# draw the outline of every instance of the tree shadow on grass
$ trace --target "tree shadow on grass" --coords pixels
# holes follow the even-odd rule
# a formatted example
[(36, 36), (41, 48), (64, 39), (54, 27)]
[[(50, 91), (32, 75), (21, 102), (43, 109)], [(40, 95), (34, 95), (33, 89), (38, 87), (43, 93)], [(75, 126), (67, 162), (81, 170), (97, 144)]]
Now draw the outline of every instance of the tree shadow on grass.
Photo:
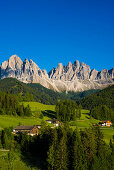
[(46, 170), (47, 169), (46, 166), (46, 162), (42, 160), (42, 159), (39, 154), (35, 153), (32, 153), (29, 152), (22, 154), (21, 159), (24, 160), (22, 161), (26, 163), (27, 167), (33, 169), (31, 168), (35, 168), (37, 170)]
[(47, 116), (52, 119), (55, 118), (56, 118), (56, 112), (55, 112), (51, 110), (46, 110), (41, 112), (44, 114), (42, 115)]
[(88, 116), (84, 116), (88, 119), (90, 119), (90, 117)]

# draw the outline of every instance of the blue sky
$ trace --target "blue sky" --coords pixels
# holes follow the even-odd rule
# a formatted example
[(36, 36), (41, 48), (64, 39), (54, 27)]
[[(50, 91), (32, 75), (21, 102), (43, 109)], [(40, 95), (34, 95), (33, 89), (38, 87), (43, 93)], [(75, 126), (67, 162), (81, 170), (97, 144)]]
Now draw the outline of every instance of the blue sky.
[(54, 67), (56, 67), (58, 63), (68, 64), (68, 61), (74, 62), (75, 60), (79, 60), (80, 62), (84, 62), (89, 65), (91, 69), (96, 68), (94, 69), (100, 70), (105, 68), (110, 70), (114, 65), (114, 0), (1, 0), (0, 3), (0, 63), (8, 59), (11, 55), (16, 54), (23, 60), (26, 58), (31, 59), (42, 69), (46, 69), (48, 71)]

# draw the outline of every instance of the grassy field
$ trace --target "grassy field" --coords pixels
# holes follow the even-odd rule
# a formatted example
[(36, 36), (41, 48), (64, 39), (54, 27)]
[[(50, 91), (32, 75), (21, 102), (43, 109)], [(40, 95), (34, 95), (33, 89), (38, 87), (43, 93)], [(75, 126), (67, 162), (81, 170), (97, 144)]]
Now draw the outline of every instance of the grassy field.
[[(42, 119), (38, 118), (37, 119), (34, 117), (17, 117), (5, 115), (3, 115), (1, 116), (0, 114), (0, 128), (10, 127), (13, 126), (14, 127), (20, 124), (23, 125), (39, 125), (41, 123)], [(47, 119), (45, 118), (47, 117), (43, 118), (43, 119)]]
[(0, 169), (3, 170), (12, 169), (16, 170), (14, 169), (19, 170), (30, 170), (31, 168), (24, 163), (20, 158), (19, 154), (17, 153), (14, 154), (15, 158), (13, 158), (12, 162), (13, 163), (9, 162), (8, 156), (8, 152), (10, 152), (2, 149), (0, 149)]
[[(26, 106), (29, 104), (31, 108), (32, 113), (32, 117), (21, 117), (17, 116), (17, 117), (5, 115), (0, 115), (0, 128), (10, 127), (10, 126), (14, 127), (20, 124), (23, 125), (40, 125), (42, 121), (42, 120), (46, 120), (50, 118), (52, 117), (50, 116), (53, 116), (55, 108), (55, 106), (53, 105), (46, 105), (36, 102), (25, 102), (23, 103), (25, 107)], [(42, 112), (44, 116), (41, 118), (39, 117)]]
[[(46, 105), (36, 102), (23, 102), (24, 106), (30, 105), (32, 113), (32, 117), (17, 117), (5, 115), (0, 115), (0, 127), (1, 129), (7, 127), (13, 126), (14, 127), (20, 124), (23, 125), (40, 125), (42, 121), (42, 120), (46, 120), (54, 117), (55, 113), (55, 106), (53, 105)], [(89, 110), (85, 110), (83, 108), (81, 111), (81, 118), (74, 121), (70, 122), (70, 124), (73, 128), (74, 130), (76, 127), (81, 128), (89, 128), (92, 124), (99, 123), (99, 120), (98, 120), (91, 118), (90, 117), (88, 113), (89, 113)], [(104, 135), (104, 138), (107, 144), (108, 142), (109, 144), (110, 138), (111, 140), (114, 133), (114, 129), (111, 127), (101, 127), (101, 129)], [(41, 119), (40, 115), (43, 114), (43, 116)]]
[(46, 105), (41, 103), (35, 102), (22, 102), (24, 103), (20, 103), (22, 104), (26, 107), (28, 104), (30, 106), (32, 113), (33, 116), (37, 118), (41, 117), (39, 116), (43, 114), (44, 118), (44, 120), (47, 119), (56, 117), (55, 116), (55, 105)]
[(111, 141), (110, 140), (111, 138), (113, 142), (114, 129), (113, 127), (102, 127), (101, 129), (104, 135), (104, 139), (107, 144)]
[(82, 109), (81, 112), (81, 118), (76, 120), (77, 121), (74, 121), (70, 122), (70, 125), (75, 127), (75, 126), (79, 128), (87, 128), (91, 126), (92, 124), (99, 123), (99, 120), (93, 119), (95, 118), (90, 118), (89, 114), (89, 110), (86, 110)]
[[(48, 110), (55, 111), (55, 105), (46, 105), (41, 103), (35, 102), (23, 102), (24, 106), (27, 106), (29, 104), (31, 108), (32, 112), (37, 111), (43, 111)], [(21, 102), (21, 104), (22, 104), (22, 103)]]
[[(100, 121), (101, 120), (97, 120), (93, 118), (90, 118), (89, 114), (88, 116), (89, 110), (84, 110), (82, 109), (81, 111), (82, 115), (81, 113), (81, 118), (76, 120), (77, 121), (74, 121), (70, 122), (70, 124), (73, 128), (74, 129), (77, 127), (80, 129), (88, 128), (93, 124), (99, 123)], [(101, 129), (104, 135), (104, 139), (107, 144), (109, 144), (111, 138), (113, 141), (113, 138), (112, 138), (114, 134), (114, 128), (112, 127), (101, 127)]]
[[(90, 119), (80, 120), (74, 121), (70, 123), (74, 130), (77, 126), (79, 129), (89, 128), (92, 124), (99, 123), (99, 120), (96, 120), (92, 118)], [(113, 127), (101, 127), (101, 131), (102, 131), (104, 135), (104, 139), (107, 144), (109, 144), (111, 138), (113, 141), (114, 129)]]

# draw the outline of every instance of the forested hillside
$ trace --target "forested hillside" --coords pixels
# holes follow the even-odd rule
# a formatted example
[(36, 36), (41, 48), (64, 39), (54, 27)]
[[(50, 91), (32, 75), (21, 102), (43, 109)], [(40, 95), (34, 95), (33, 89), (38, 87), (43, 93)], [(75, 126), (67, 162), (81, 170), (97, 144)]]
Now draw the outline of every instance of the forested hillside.
[(18, 97), (19, 101), (36, 101), (46, 104), (55, 104), (57, 100), (58, 99), (60, 98), (60, 94), (51, 90), (49, 90), (45, 88), (39, 84), (26, 84), (19, 81), (13, 78), (5, 78), (7, 79), (0, 80), (0, 91), (9, 92), (12, 94), (16, 95)]
[(63, 100), (65, 101), (60, 101), (57, 103), (55, 108), (56, 114), (57, 119), (64, 122), (69, 122), (73, 120), (76, 120), (78, 117), (80, 120), (81, 114), (81, 107), (82, 109), (81, 105), (76, 105), (78, 104), (74, 101), (68, 100)]
[(90, 109), (95, 106), (102, 105), (107, 105), (109, 107), (113, 108), (114, 106), (114, 85), (110, 86), (96, 93), (97, 94), (90, 95), (78, 101), (78, 103), (80, 103), (84, 108), (89, 109)]
[(35, 83), (27, 84), (23, 83), (13, 78), (5, 78), (7, 79), (0, 80), (0, 91), (8, 92), (8, 90), (11, 94), (15, 94), (18, 97), (19, 101), (37, 101), (46, 104), (56, 104), (59, 99), (61, 100), (66, 99), (77, 100), (84, 97), (97, 92), (99, 90), (90, 90), (82, 92), (75, 93), (73, 92), (68, 92), (66, 95), (66, 92), (59, 93), (52, 90), (50, 90), (44, 87), (39, 84), (33, 84)]
[(18, 101), (36, 101), (45, 104), (57, 104), (58, 101), (62, 101), (67, 99), (76, 101), (78, 105), (80, 105), (83, 107), (82, 108), (90, 110), (90, 116), (94, 117), (94, 118), (102, 120), (104, 119), (108, 119), (114, 121), (114, 85), (112, 86), (110, 86), (104, 89), (99, 91), (97, 90), (91, 90), (78, 93), (70, 92), (66, 93), (65, 91), (61, 93), (56, 92), (43, 87), (39, 84), (26, 84), (19, 81), (15, 79), (11, 78), (5, 78), (7, 79), (0, 80), (0, 91), (3, 92), (8, 92), (12, 94), (16, 97)]
[(77, 103), (82, 105), (83, 108), (91, 110), (90, 111), (91, 116), (92, 116), (97, 119), (112, 119), (110, 120), (114, 121), (114, 85), (113, 85), (111, 86), (110, 86), (102, 90), (97, 93), (86, 97), (78, 101), (77, 102)]
[(31, 110), (28, 104), (26, 107), (25, 108), (23, 104), (21, 105), (19, 104), (18, 99), (16, 96), (12, 95), (8, 92), (7, 93), (3, 92), (0, 92), (0, 115), (9, 115), (18, 116), (16, 115), (21, 116), (31, 116)]

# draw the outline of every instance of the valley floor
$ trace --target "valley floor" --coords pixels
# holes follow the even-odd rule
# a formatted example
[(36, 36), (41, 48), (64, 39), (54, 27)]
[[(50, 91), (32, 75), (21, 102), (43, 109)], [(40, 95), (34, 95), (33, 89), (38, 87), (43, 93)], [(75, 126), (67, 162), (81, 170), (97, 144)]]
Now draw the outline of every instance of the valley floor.
[[(32, 112), (32, 116), (30, 117), (24, 117), (5, 115), (0, 115), (0, 130), (1, 130), (7, 127), (15, 127), (18, 125), (40, 125), (42, 121), (44, 121), (48, 119), (54, 118), (55, 114), (55, 106), (53, 105), (46, 105), (36, 102), (23, 102), (23, 105), (26, 106), (29, 104)], [(99, 120), (93, 119), (95, 118), (90, 118), (89, 114), (89, 110), (86, 110), (82, 109), (81, 112), (81, 117), (75, 121), (72, 121), (69, 123), (70, 125), (73, 129), (77, 128), (82, 129), (89, 128), (92, 124), (99, 123)], [(15, 153), (15, 157), (14, 155), (15, 160), (11, 159), (14, 161), (13, 164), (13, 168), (16, 170), (22, 170), (20, 169), (26, 170), (30, 170), (31, 168), (28, 163), (23, 162), (23, 160), (19, 154), (20, 153)], [(8, 158), (8, 153), (11, 151), (1, 148), (0, 151), (0, 169), (4, 170), (11, 166), (11, 160), (9, 163)], [(101, 127), (101, 129), (104, 135), (104, 139), (107, 144), (109, 144), (110, 140), (113, 137), (114, 131), (113, 127)], [(35, 162), (35, 158), (31, 158), (34, 159)], [(33, 170), (35, 170), (34, 167)], [(36, 162), (38, 161), (37, 159)]]
[[(30, 105), (32, 112), (32, 116), (30, 117), (21, 117), (17, 116), (17, 117), (5, 115), (0, 115), (0, 129), (2, 129), (8, 127), (15, 127), (19, 125), (40, 125), (43, 120), (45, 121), (45, 120), (49, 119), (54, 118), (55, 112), (55, 105), (46, 105), (36, 102), (23, 102), (24, 106)], [(70, 124), (74, 130), (76, 127), (80, 129), (89, 128), (92, 124), (99, 123), (100, 121), (93, 118), (90, 118), (89, 113), (88, 115), (89, 111), (90, 110), (86, 110), (82, 109), (81, 112), (81, 118), (74, 121), (70, 122)], [(114, 129), (111, 127), (101, 127), (101, 129), (104, 135), (104, 139), (107, 144), (111, 141), (109, 140), (112, 139), (114, 133)]]

